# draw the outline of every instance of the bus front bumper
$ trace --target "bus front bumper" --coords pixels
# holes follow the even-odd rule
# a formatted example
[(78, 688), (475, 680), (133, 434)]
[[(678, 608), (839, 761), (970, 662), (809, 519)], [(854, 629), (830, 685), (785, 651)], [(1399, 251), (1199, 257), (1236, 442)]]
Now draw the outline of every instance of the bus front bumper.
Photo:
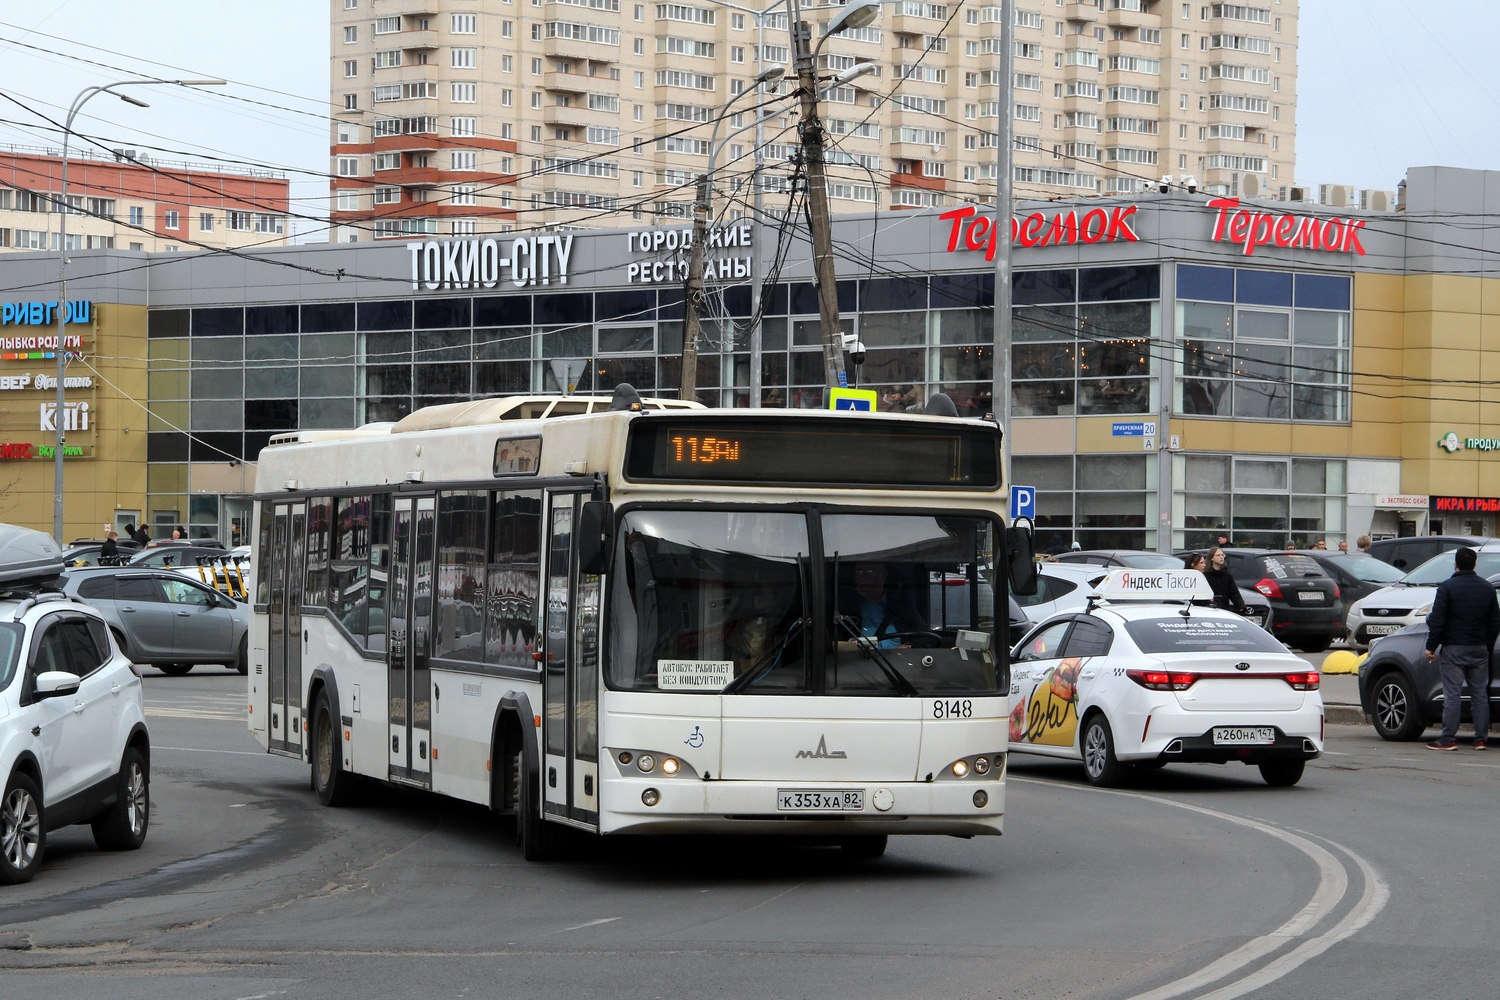
[[(820, 782), (672, 779), (661, 775), (612, 779), (601, 788), (600, 833), (661, 834), (726, 833), (840, 837), (885, 834), (997, 835), (1002, 834), (1005, 784), (1003, 777), (922, 782)], [(845, 792), (859, 792), (858, 808), (794, 808), (811, 793), (845, 798)], [(789, 793), (801, 793), (788, 801)]]

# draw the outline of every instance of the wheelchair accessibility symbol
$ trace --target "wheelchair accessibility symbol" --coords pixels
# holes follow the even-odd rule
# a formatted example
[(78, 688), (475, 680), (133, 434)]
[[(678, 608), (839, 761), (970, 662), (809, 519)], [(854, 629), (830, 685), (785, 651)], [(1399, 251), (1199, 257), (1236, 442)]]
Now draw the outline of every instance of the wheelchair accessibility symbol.
[(701, 731), (701, 727), (695, 725), (693, 732), (683, 743), (693, 748), (701, 748), (704, 744), (705, 738)]

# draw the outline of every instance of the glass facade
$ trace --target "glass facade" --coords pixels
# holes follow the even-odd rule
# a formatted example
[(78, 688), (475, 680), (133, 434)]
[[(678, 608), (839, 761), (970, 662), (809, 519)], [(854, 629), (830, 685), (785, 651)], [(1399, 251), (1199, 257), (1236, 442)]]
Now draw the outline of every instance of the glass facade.
[(1109, 454), (1105, 455), (1015, 456), (1011, 462), (1011, 481), (1036, 487), (1036, 535), (1039, 549), (1045, 550), (1059, 536), (1064, 543), (1079, 542), (1082, 548), (1155, 549), (1157, 541), (1155, 518), (1158, 467), (1155, 454)]
[(1174, 473), (1173, 524), (1182, 526), (1180, 538), (1174, 540), (1174, 548), (1204, 547), (1212, 543), (1219, 532), (1227, 530), (1236, 546), (1283, 548), (1290, 542), (1300, 548), (1311, 548), (1317, 540), (1325, 540), (1332, 550), (1345, 535), (1346, 463), (1343, 459), (1181, 454), (1173, 456)]
[(1350, 420), (1351, 278), (1340, 276), (1177, 264), (1176, 343), (1181, 353), (1175, 388), (1174, 413), (1194, 416), (1346, 423)]

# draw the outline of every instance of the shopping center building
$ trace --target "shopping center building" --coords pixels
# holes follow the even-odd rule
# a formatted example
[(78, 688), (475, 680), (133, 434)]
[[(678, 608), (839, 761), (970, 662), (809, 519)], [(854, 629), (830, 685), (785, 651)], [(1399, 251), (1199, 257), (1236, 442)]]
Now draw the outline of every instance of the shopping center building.
[[(1500, 491), (1500, 399), (1485, 389), (1500, 376), (1500, 265), (1486, 233), (1500, 207), (1500, 173), (1421, 167), (1408, 173), (1403, 211), (1375, 214), (1296, 203), (1250, 203), (1181, 192), (1021, 205), (1015, 221), (1011, 482), (1036, 487), (1042, 544), (1055, 533), (1086, 546), (1170, 548), (1199, 544), (1226, 527), (1238, 542), (1269, 545), (1436, 531), (1495, 535)], [(245, 536), (257, 454), (274, 433), (396, 419), (419, 406), (505, 392), (605, 392), (625, 380), (649, 394), (672, 395), (679, 382), (686, 247), (682, 228), (640, 227), (373, 245), (293, 246), (245, 256), (78, 252), (69, 265), (78, 355), (68, 366), (67, 534), (95, 535), (104, 521), (185, 524), (228, 541)], [(896, 408), (943, 390), (972, 416), (991, 410), (994, 347), (991, 213), (962, 208), (843, 217), (834, 226), (842, 317), (867, 351), (854, 377)], [(823, 369), (807, 244), (740, 221), (712, 234), (698, 387), (709, 405), (820, 406)], [(3, 519), (48, 528), (52, 509), (48, 372), (55, 370), (43, 292), (56, 272), (55, 256), (23, 253), (0, 261), (3, 412)]]

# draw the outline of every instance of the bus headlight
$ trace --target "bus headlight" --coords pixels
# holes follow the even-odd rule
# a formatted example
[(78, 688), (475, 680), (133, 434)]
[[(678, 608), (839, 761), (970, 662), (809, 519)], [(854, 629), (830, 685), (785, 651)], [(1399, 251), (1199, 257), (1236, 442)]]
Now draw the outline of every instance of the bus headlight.
[(655, 758), (649, 754), (641, 754), (637, 761), (637, 765), (640, 771), (644, 773), (649, 773), (655, 768)]
[(669, 776), (677, 775), (680, 766), (678, 761), (670, 756), (663, 759), (661, 766), (662, 772)]
[(973, 767), (976, 774), (983, 775), (988, 773), (990, 769), (990, 759), (986, 756), (979, 756), (974, 761)]
[(973, 796), (973, 803), (976, 808), (984, 808), (988, 803), (988, 795), (985, 790), (981, 789), (975, 792)]
[(629, 765), (632, 761), (634, 759), (632, 754), (628, 751), (624, 751), (618, 754), (619, 763), (622, 765)]
[(963, 760), (957, 760), (952, 765), (952, 773), (957, 777), (961, 778), (966, 776), (969, 771), (969, 765), (967, 761)]

